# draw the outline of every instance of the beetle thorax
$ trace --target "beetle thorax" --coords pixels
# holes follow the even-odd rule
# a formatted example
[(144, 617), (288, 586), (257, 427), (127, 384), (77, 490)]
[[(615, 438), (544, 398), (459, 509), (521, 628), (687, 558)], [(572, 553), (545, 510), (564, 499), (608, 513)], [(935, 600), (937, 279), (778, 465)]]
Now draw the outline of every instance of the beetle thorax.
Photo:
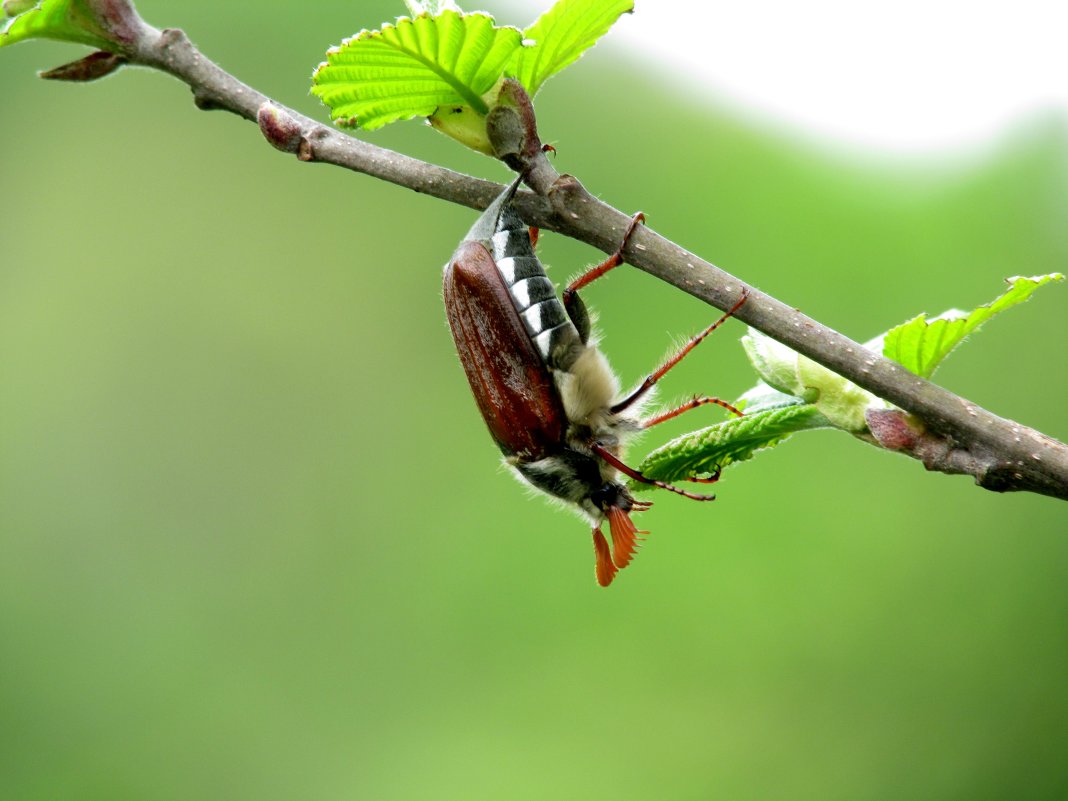
[(561, 396), (568, 421), (567, 440), (570, 447), (586, 453), (591, 443), (598, 442), (617, 454), (622, 443), (621, 439), (638, 430), (638, 424), (629, 417), (611, 412), (611, 407), (619, 396), (620, 384), (602, 352), (591, 344), (582, 347), (566, 370), (558, 370), (553, 373)]
[(554, 374), (568, 420), (574, 424), (588, 427), (596, 432), (612, 426), (611, 406), (619, 392), (619, 381), (600, 350), (591, 345), (583, 347), (566, 371), (555, 370)]

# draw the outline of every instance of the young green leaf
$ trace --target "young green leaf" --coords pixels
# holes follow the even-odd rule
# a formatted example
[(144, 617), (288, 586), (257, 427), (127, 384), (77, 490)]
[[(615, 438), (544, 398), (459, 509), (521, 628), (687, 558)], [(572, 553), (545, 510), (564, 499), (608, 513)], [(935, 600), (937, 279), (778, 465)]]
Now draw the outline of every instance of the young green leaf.
[[(680, 436), (649, 454), (637, 469), (646, 477), (663, 481), (677, 481), (714, 473), (733, 463), (748, 459), (758, 450), (773, 447), (798, 431), (832, 426), (814, 405), (791, 399), (796, 402), (746, 413), (743, 417), (736, 417), (716, 425)], [(642, 485), (635, 483), (633, 488), (641, 489)]]
[(830, 424), (847, 431), (857, 432), (866, 429), (865, 414), (868, 409), (885, 407), (885, 402), (855, 384), (782, 344), (751, 328), (741, 340), (747, 356), (764, 383), (778, 391), (815, 405)]
[(425, 116), (437, 129), (473, 149), (495, 156), (486, 127), (486, 117), (498, 100), (498, 90), (506, 78), (514, 78), (531, 97), (547, 79), (576, 60), (604, 34), (621, 14), (633, 11), (633, 0), (560, 0), (523, 33), (511, 27), (499, 27), (484, 13), (463, 14), (454, 0), (404, 0), (412, 14), (376, 31), (364, 30), (327, 52), (327, 60), (314, 72), (312, 92), (331, 108), (331, 117), (342, 126), (376, 129), (396, 120)]
[(484, 14), (464, 14), (445, 9), (439, 16), (421, 15), (414, 18), (403, 17), (377, 31), (364, 30), (327, 52), (327, 60), (314, 72), (312, 92), (331, 108), (331, 117), (340, 124), (375, 129), (393, 121), (434, 114), (439, 107), (447, 107), (461, 113), (467, 107), (483, 118), (490, 108), (484, 96), (493, 88), (516, 51), (522, 46), (522, 33), (516, 28), (495, 26), (493, 18)]
[(1024, 301), (1039, 287), (1049, 282), (1063, 280), (1063, 274), (1055, 273), (1036, 277), (1016, 277), (1008, 279), (1009, 289), (989, 304), (983, 305), (968, 313), (952, 310), (930, 320), (923, 314), (887, 332), (883, 342), (883, 355), (896, 361), (913, 372), (925, 378), (930, 377), (941, 362), (963, 339), (996, 314)]
[(110, 38), (94, 12), (88, 8), (84, 0), (43, 0), (38, 3), (4, 3), (4, 11), (12, 18), (0, 34), (0, 47), (11, 45), (32, 38), (44, 38), (85, 44), (103, 50), (115, 51), (117, 43)]
[(559, 0), (524, 32), (525, 38), (534, 42), (532, 47), (522, 49), (515, 54), (509, 71), (533, 97), (547, 79), (575, 61), (604, 35), (622, 14), (633, 12), (634, 0)]
[(747, 414), (763, 411), (808, 403), (805, 399), (782, 392), (761, 381), (737, 399), (733, 405)]

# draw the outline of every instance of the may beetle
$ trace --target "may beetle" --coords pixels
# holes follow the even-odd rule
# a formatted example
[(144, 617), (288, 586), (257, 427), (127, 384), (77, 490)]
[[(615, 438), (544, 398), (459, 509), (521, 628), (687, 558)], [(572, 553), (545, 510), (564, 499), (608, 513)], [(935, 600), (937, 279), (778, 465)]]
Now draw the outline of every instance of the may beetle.
[[(637, 432), (710, 402), (740, 415), (738, 410), (717, 398), (699, 397), (671, 411), (643, 420), (638, 417), (640, 402), (657, 381), (746, 301), (745, 292), (734, 307), (685, 346), (630, 393), (620, 395), (620, 383), (591, 335), (590, 318), (577, 291), (624, 261), (621, 253), (642, 215), (636, 214), (616, 253), (568, 285), (561, 301), (533, 249), (532, 232), (522, 221), (512, 201), (522, 179), (518, 179), (494, 200), (463, 239), (444, 271), (444, 301), (453, 338), (477, 404), (507, 464), (534, 487), (577, 508), (592, 523), (598, 584), (606, 587), (634, 555), (641, 535), (630, 515), (649, 508), (652, 503), (634, 499), (619, 475), (697, 500), (711, 500), (714, 496), (698, 495), (646, 477), (621, 462), (624, 442)], [(612, 540), (611, 552), (600, 527), (607, 519)], [(711, 483), (719, 476), (692, 480)]]

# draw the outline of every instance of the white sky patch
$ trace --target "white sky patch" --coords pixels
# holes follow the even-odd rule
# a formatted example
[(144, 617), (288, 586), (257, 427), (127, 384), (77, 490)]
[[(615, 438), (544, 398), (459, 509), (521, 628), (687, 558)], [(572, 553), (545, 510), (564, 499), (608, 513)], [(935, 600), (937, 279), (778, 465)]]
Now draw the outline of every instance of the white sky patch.
[[(701, 97), (729, 101), (817, 137), (878, 150), (922, 152), (974, 145), (990, 139), (1011, 124), (1042, 110), (1068, 111), (1068, 0), (896, 0), (892, 3), (867, 0), (723, 0), (712, 2), (674, 0), (636, 0), (635, 14), (621, 19), (607, 37), (612, 47), (648, 63), (667, 80), (684, 82)], [(522, 25), (551, 5), (551, 0), (534, 3), (503, 2), (509, 10), (497, 17)]]

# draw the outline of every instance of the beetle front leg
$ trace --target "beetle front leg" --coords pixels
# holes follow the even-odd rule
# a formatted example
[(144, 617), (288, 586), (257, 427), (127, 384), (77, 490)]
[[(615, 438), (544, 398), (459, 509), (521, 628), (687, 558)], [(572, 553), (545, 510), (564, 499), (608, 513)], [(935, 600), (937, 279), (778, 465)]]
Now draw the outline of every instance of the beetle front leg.
[(585, 344), (588, 340), (591, 328), (589, 316), (584, 303), (577, 293), (581, 289), (624, 262), (623, 252), (638, 225), (644, 223), (645, 215), (639, 211), (632, 218), (617, 250), (601, 263), (590, 269), (568, 284), (562, 294), (563, 305), (573, 323), (580, 333), (581, 341)]

